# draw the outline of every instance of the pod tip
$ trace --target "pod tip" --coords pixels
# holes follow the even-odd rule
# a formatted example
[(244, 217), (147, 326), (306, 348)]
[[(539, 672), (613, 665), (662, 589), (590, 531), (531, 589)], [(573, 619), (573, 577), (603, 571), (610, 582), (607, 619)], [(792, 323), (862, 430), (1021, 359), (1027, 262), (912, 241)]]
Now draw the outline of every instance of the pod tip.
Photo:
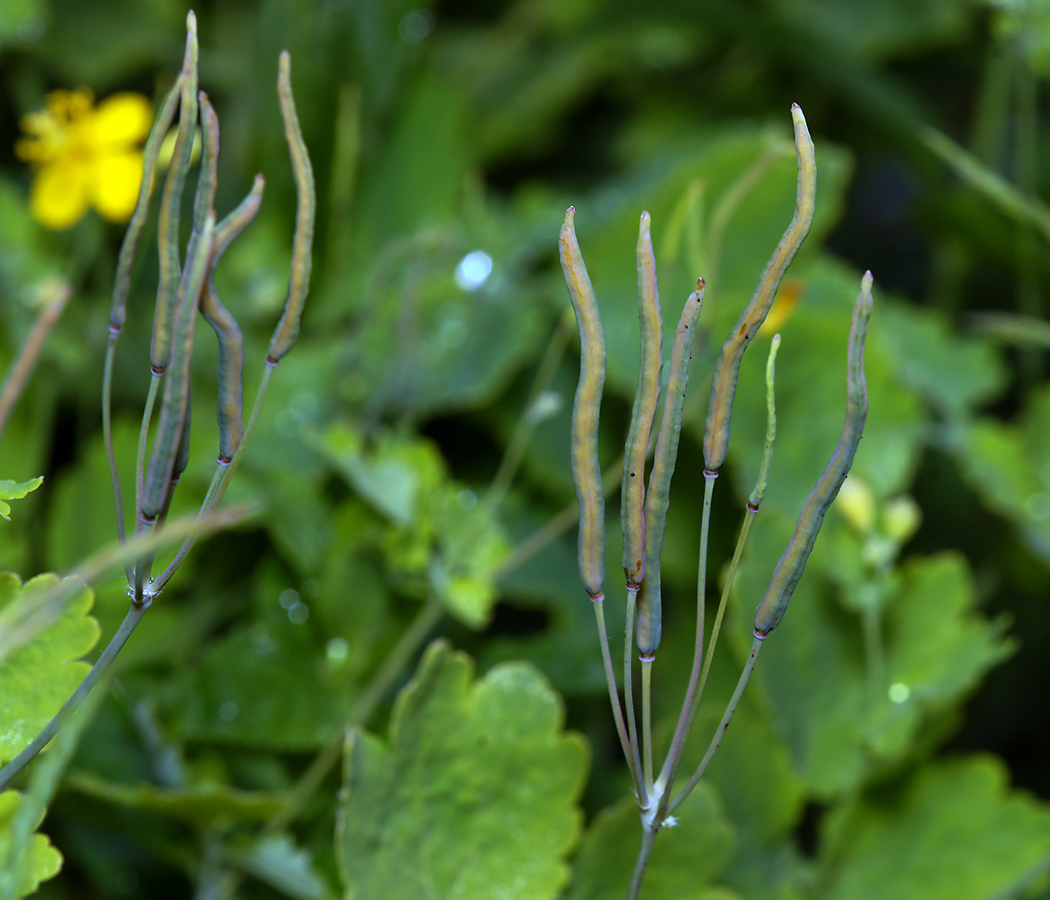
[(870, 270), (866, 270), (862, 278), (862, 291), (866, 292), (870, 292), (873, 281), (873, 277)]
[(197, 21), (195, 13), (192, 9), (187, 12), (186, 23), (187, 30), (196, 34), (197, 28)]
[(704, 290), (706, 286), (706, 280), (701, 276), (697, 278), (696, 287), (697, 290), (700, 291)]

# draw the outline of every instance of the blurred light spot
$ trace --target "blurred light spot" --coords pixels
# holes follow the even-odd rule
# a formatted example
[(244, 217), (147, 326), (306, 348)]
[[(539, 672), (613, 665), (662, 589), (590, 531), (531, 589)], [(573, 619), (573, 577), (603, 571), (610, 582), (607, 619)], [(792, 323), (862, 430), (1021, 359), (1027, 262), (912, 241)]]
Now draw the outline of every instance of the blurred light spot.
[(478, 250), (468, 253), (458, 264), (455, 271), (455, 281), (460, 288), (467, 291), (476, 291), (482, 286), (492, 272), (493, 264), (491, 257), (483, 251)]
[(1041, 521), (1050, 518), (1050, 493), (1044, 492), (1037, 492), (1030, 495), (1026, 502), (1026, 510), (1031, 517)]
[(339, 665), (345, 662), (349, 655), (350, 645), (343, 637), (334, 637), (327, 642), (326, 647), (326, 657), (329, 662), (334, 665)]
[(433, 29), (435, 22), (433, 14), (429, 10), (417, 9), (408, 13), (401, 18), (398, 27), (399, 36), (405, 43), (415, 44), (424, 40)]
[(298, 603), (288, 609), (288, 619), (294, 624), (301, 624), (306, 622), (309, 617), (309, 610), (303, 603)]
[(226, 722), (231, 722), (236, 719), (239, 713), (237, 705), (230, 701), (226, 701), (219, 706), (218, 714), (221, 719)]
[(562, 395), (558, 392), (553, 390), (547, 390), (540, 393), (526, 413), (526, 418), (529, 423), (535, 425), (554, 417), (562, 409), (563, 403)]
[(280, 594), (278, 599), (280, 604), (284, 609), (288, 610), (300, 603), (300, 594), (293, 589), (286, 589)]
[(477, 505), (477, 498), (475, 493), (469, 490), (463, 490), (458, 493), (456, 500), (457, 505), (461, 510), (466, 511), (472, 510)]
[(119, 894), (126, 895), (130, 895), (134, 893), (138, 890), (140, 882), (139, 876), (133, 870), (127, 869), (118, 873), (115, 879), (115, 887)]
[[(46, 25), (43, 17), (36, 15), (27, 15), (20, 19), (15, 27), (17, 36), (24, 42), (29, 43), (34, 43), (42, 38), (46, 29)], [(137, 886), (137, 875), (136, 877), (136, 888)]]
[(910, 686), (902, 682), (895, 682), (890, 687), (888, 691), (889, 698), (893, 703), (900, 704), (907, 702), (910, 698), (911, 694)]

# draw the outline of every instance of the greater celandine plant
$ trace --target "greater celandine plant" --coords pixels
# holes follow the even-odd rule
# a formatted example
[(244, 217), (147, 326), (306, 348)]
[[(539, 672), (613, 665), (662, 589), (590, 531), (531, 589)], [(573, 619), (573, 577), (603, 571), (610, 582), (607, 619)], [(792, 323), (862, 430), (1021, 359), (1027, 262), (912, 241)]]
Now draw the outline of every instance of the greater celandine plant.
[[(727, 453), (733, 404), (742, 356), (767, 317), (785, 271), (809, 231), (815, 210), (816, 172), (814, 149), (801, 108), (791, 106), (798, 165), (796, 206), (793, 219), (760, 276), (757, 286), (723, 345), (714, 370), (704, 436), (705, 484), (700, 540), (696, 635), (692, 670), (673, 737), (659, 773), (654, 770), (651, 719), (652, 668), (661, 639), (660, 563), (671, 479), (676, 459), (693, 344), (705, 288), (703, 277), (687, 299), (676, 331), (648, 484), (643, 482), (660, 390), (662, 367), (662, 322), (648, 212), (641, 215), (637, 252), (641, 353), (638, 386), (625, 448), (621, 492), (621, 519), (626, 597), (623, 706), (615, 680), (604, 619), (604, 499), (598, 455), (598, 422), (607, 355), (599, 311), (574, 230), (575, 209), (568, 209), (560, 238), (561, 260), (581, 338), (581, 373), (574, 404), (571, 443), (573, 477), (580, 508), (578, 551), (581, 578), (594, 606), (607, 683), (617, 731), (639, 803), (643, 838), (627, 898), (637, 897), (658, 829), (675, 824), (672, 814), (702, 778), (732, 718), (767, 636), (779, 624), (812, 550), (823, 518), (850, 470), (868, 412), (863, 348), (872, 306), (870, 271), (865, 273), (853, 313), (848, 342), (846, 416), (841, 436), (829, 463), (804, 504), (796, 526), (755, 614), (753, 644), (735, 689), (698, 768), (676, 795), (672, 793), (679, 764), (701, 700), (738, 563), (765, 491), (775, 432), (774, 367), (781, 336), (774, 336), (766, 367), (768, 427), (758, 481), (746, 504), (744, 517), (705, 654), (704, 643), (708, 532), (714, 484)], [(641, 684), (641, 735), (638, 726), (633, 693), (633, 644), (637, 638)]]
[[(119, 256), (111, 308), (102, 397), (103, 430), (115, 500), (118, 541), (130, 551), (140, 546), (125, 568), (131, 605), (125, 620), (76, 692), (46, 727), (0, 773), (0, 790), (42, 749), (107, 670), (151, 604), (177, 570), (223, 496), (256, 423), (274, 369), (295, 343), (308, 290), (315, 211), (315, 183), (291, 92), (289, 53), (280, 55), (277, 92), (295, 179), (298, 199), (288, 295), (282, 316), (271, 339), (255, 401), (246, 426), (243, 422), (242, 383), (245, 345), (238, 324), (216, 295), (214, 269), (226, 248), (253, 220), (261, 204), (265, 179), (259, 174), (246, 198), (220, 221), (214, 211), (219, 147), (219, 122), (206, 94), (198, 89), (198, 45), (196, 17), (192, 11), (187, 15), (187, 36), (183, 68), (162, 103), (144, 148), (143, 174), (139, 195)], [(177, 136), (162, 194), (158, 222), (160, 273), (151, 346), (151, 379), (142, 420), (136, 456), (134, 538), (129, 539), (125, 525), (121, 483), (112, 441), (111, 394), (115, 349), (125, 321), (132, 266), (148, 214), (157, 160), (163, 140), (179, 111)], [(200, 525), (185, 538), (171, 563), (157, 577), (152, 576), (153, 552), (162, 535), (176, 486), (188, 464), (191, 404), (189, 383), (197, 310), (215, 331), (218, 341), (218, 404), (219, 448), (216, 471), (196, 518)], [(198, 126), (202, 136), (202, 152), (193, 213), (193, 224), (184, 259), (180, 260), (179, 235), (180, 208)], [(151, 422), (158, 395), (161, 399), (158, 418), (150, 443)]]

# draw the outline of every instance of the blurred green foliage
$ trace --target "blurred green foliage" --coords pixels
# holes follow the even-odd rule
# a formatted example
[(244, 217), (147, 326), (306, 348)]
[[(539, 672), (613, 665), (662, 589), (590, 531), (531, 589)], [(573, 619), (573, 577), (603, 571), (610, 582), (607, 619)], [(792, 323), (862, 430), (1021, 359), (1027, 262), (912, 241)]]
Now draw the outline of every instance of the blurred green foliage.
[[(697, 763), (750, 646), (750, 619), (803, 500), (827, 460), (841, 427), (847, 324), (861, 269), (874, 271), (877, 296), (866, 357), (871, 413), (852, 477), (871, 497), (870, 525), (833, 507), (784, 624), (771, 638), (710, 773), (658, 843), (642, 898), (993, 898), (1050, 896), (1050, 737), (1045, 644), (1050, 638), (1050, 415), (1046, 346), (972, 321), (973, 311), (1044, 318), (1050, 254), (1025, 217), (978, 181), (958, 181), (922, 137), (933, 126), (1032, 201), (1050, 195), (1046, 130), (1047, 4), (942, 0), (500, 0), (210, 0), (199, 7), (202, 79), (223, 124), (217, 211), (225, 215), (262, 170), (268, 183), (260, 217), (224, 257), (216, 288), (244, 328), (249, 397), (285, 296), (295, 195), (274, 92), (279, 50), (291, 50), (295, 91), (320, 190), (314, 273), (299, 346), (282, 362), (228, 500), (263, 500), (261, 517), (198, 545), (118, 659), (115, 681), (68, 764), (52, 763), (55, 796), (32, 783), (53, 748), (0, 799), (0, 860), (18, 802), (51, 803), (44, 823), (21, 821), (19, 862), (46, 898), (422, 896), (428, 884), (438, 896), (610, 898), (624, 895), (640, 833), (610, 717), (590, 605), (577, 578), (573, 529), (549, 527), (573, 500), (568, 464), (569, 418), (578, 360), (563, 323), (567, 298), (556, 263), (556, 231), (570, 202), (606, 325), (610, 365), (602, 423), (602, 465), (615, 466), (637, 377), (634, 242), (640, 210), (650, 210), (668, 335), (697, 274), (708, 284), (664, 546), (665, 641), (654, 671), (657, 739), (670, 738), (691, 656), (705, 405), (716, 351), (792, 213), (795, 176), (788, 107), (801, 103), (818, 149), (818, 210), (813, 230), (784, 282), (800, 300), (779, 327), (778, 434), (767, 492), (736, 587), (686, 765)], [(91, 216), (63, 234), (44, 231), (25, 209), (30, 173), (13, 158), (19, 116), (39, 108), (48, 90), (89, 85), (100, 99), (121, 89), (161, 98), (180, 66), (186, 4), (175, 0), (7, 0), (0, 7), (0, 364), (6, 369), (30, 330), (42, 285), (66, 278), (76, 291), (0, 444), (1, 500), (43, 475), (0, 529), (0, 567), (25, 577), (68, 568), (115, 537), (98, 409), (109, 300), (121, 231)], [(127, 606), (116, 577), (100, 581), (32, 644), (0, 663), (0, 756), (15, 754), (76, 685), (100, 624), (104, 647)], [(714, 502), (710, 588), (716, 589), (762, 455), (766, 337), (758, 337), (741, 370), (729, 459)], [(138, 257), (114, 379), (116, 455), (128, 472), (149, 377), (148, 343), (158, 263), (145, 249)], [(216, 348), (205, 330), (198, 334), (191, 459), (171, 515), (198, 508), (213, 470)], [(893, 504), (910, 495), (920, 504), (922, 525), (905, 537), (890, 532)], [(618, 526), (609, 519), (607, 585), (618, 582)], [(623, 622), (623, 600), (610, 587), (606, 603), (613, 640)], [(517, 455), (509, 487), (492, 485), (508, 447)], [(7, 575), (0, 604), (18, 603), (19, 578)], [(340, 736), (354, 729), (339, 772)]]

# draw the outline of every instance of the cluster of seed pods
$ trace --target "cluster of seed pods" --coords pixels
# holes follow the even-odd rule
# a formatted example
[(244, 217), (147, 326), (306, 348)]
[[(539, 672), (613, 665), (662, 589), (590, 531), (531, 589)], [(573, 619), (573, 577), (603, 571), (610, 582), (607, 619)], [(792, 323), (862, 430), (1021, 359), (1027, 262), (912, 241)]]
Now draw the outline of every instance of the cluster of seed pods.
[[(120, 478), (111, 444), (111, 380), (116, 343), (125, 321), (131, 270), (147, 217), (161, 143), (178, 116), (178, 129), (162, 195), (158, 220), (159, 278), (150, 355), (152, 376), (140, 433), (135, 476), (135, 534), (163, 526), (178, 482), (188, 462), (191, 407), (190, 385), (195, 322), (198, 311), (214, 330), (218, 343), (218, 391), (217, 412), (219, 435), (217, 470), (199, 515), (207, 515), (222, 497), (254, 423), (272, 370), (295, 343), (308, 289), (315, 208), (313, 173), (298, 121), (291, 89), (289, 54), (280, 56), (277, 92), (298, 195), (289, 289), (284, 311), (271, 340), (257, 399), (246, 429), (243, 418), (244, 339), (235, 320), (219, 298), (214, 285), (214, 270), (226, 248), (253, 220), (261, 205), (265, 180), (258, 174), (247, 196), (231, 213), (218, 220), (214, 209), (220, 136), (218, 118), (206, 94), (198, 89), (198, 40), (195, 14), (187, 15), (187, 37), (183, 67), (163, 102), (144, 148), (143, 178), (138, 201), (121, 248), (112, 301), (103, 393), (103, 423), (116, 502), (118, 537), (125, 540)], [(128, 569), (129, 585), (136, 603), (146, 603), (166, 584), (194, 541), (191, 536), (162, 575), (151, 579), (152, 557), (147, 556)], [(191, 163), (196, 129), (201, 135), (201, 160), (193, 210), (192, 231), (180, 265), (179, 222), (181, 201)], [(150, 428), (158, 393), (161, 403), (151, 445)]]
[[(810, 554), (824, 516), (852, 465), (867, 415), (867, 393), (864, 374), (864, 343), (872, 306), (870, 273), (866, 273), (855, 305), (848, 343), (846, 416), (841, 437), (827, 467), (804, 504), (795, 529), (754, 617), (755, 641), (737, 689), (700, 768), (676, 797), (669, 795), (703, 689), (729, 591), (726, 585), (706, 654), (703, 643), (707, 535), (713, 485), (728, 452), (733, 404), (743, 355), (765, 321), (786, 270), (810, 230), (815, 210), (816, 170), (814, 149), (801, 108), (792, 106), (798, 172), (795, 214), (760, 276), (756, 288), (722, 346), (714, 369), (703, 442), (706, 487), (702, 519), (697, 634), (693, 669), (675, 733), (659, 778), (653, 778), (649, 690), (651, 669), (661, 638), (660, 564), (671, 481), (677, 455), (693, 345), (705, 289), (703, 277), (686, 300), (675, 335), (647, 487), (644, 478), (661, 391), (662, 365), (662, 320), (648, 213), (642, 213), (637, 246), (638, 289), (641, 342), (638, 386), (625, 446), (621, 490), (622, 560), (627, 601), (624, 670), (626, 723), (613, 676), (604, 625), (604, 495), (598, 455), (598, 421), (605, 371), (605, 344), (599, 311), (575, 233), (575, 210), (569, 208), (560, 237), (562, 263), (581, 338), (581, 373), (574, 404), (571, 449), (573, 477), (580, 508), (578, 550), (581, 579), (596, 608), (602, 653), (618, 732), (638, 796), (644, 828), (654, 834), (700, 779), (726, 728), (755, 663), (762, 641), (780, 622)], [(781, 336), (774, 336), (767, 365), (768, 428), (759, 479), (746, 504), (744, 522), (730, 571), (730, 583), (752, 522), (764, 496), (776, 424), (773, 394), (774, 363)], [(633, 698), (633, 644), (635, 639), (641, 665), (643, 736), (639, 742)]]

